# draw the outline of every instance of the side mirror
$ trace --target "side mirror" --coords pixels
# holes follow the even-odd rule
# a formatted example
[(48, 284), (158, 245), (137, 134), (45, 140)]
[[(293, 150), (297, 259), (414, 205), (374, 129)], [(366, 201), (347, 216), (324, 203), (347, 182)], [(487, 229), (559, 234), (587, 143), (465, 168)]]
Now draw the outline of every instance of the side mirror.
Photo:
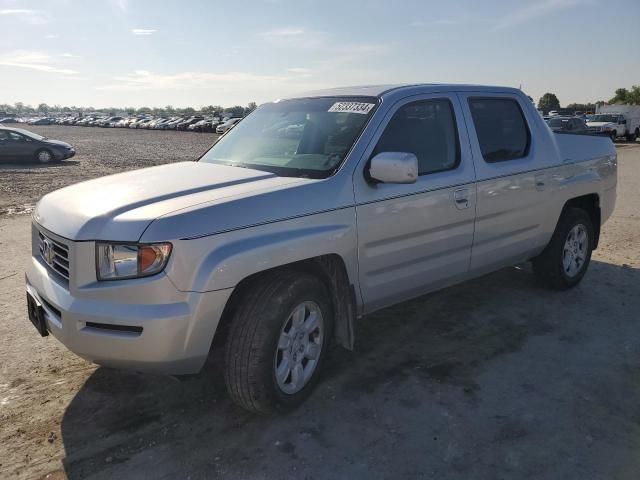
[(627, 123), (626, 119), (621, 119), (620, 121), (619, 119), (619, 124), (623, 125)]
[(418, 161), (416, 156), (412, 153), (394, 152), (381, 152), (372, 158), (370, 162), (369, 174), (372, 179), (385, 183), (400, 184), (411, 184), (416, 182), (418, 174)]

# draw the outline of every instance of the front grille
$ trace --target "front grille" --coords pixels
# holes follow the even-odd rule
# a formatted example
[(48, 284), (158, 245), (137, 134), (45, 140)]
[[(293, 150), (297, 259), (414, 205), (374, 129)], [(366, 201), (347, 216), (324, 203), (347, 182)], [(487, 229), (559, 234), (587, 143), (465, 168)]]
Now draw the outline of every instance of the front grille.
[(45, 235), (41, 232), (38, 232), (39, 240), (39, 250), (42, 260), (55, 272), (67, 280), (69, 280), (70, 263), (69, 258), (69, 248), (68, 246)]

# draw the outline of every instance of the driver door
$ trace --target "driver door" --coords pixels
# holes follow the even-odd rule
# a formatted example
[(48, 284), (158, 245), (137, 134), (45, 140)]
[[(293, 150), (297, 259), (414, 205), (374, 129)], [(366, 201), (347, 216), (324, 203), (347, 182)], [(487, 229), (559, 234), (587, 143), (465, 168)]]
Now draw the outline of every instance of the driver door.
[[(467, 134), (459, 102), (455, 94), (433, 94), (416, 96), (398, 102), (390, 111), (374, 136), (354, 177), (358, 235), (359, 276), (362, 298), (367, 312), (411, 298), (452, 283), (466, 275), (469, 268), (474, 229), (476, 196), (475, 177)], [(378, 153), (388, 151), (414, 153), (418, 159), (419, 175), (414, 184), (394, 184), (374, 183), (366, 178), (369, 160)]]
[(26, 144), (26, 138), (16, 132), (6, 131), (0, 131), (0, 159), (10, 162), (22, 160), (25, 158), (24, 151)]

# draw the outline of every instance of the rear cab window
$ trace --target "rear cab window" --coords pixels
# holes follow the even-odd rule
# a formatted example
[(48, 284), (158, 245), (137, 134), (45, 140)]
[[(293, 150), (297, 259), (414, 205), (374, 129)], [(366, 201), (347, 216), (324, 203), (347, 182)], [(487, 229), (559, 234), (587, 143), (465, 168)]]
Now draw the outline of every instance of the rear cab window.
[(491, 97), (470, 97), (468, 101), (481, 152), (485, 161), (489, 163), (501, 162), (525, 158), (528, 154), (531, 142), (531, 134), (522, 110), (517, 100), (513, 98)]

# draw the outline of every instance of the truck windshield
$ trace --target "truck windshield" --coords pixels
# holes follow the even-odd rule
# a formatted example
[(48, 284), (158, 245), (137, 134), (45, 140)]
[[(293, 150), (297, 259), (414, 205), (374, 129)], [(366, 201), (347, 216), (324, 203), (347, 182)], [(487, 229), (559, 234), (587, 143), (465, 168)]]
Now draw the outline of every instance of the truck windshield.
[(598, 115), (594, 115), (588, 120), (591, 122), (611, 122), (615, 123), (618, 121), (618, 117), (615, 115), (596, 114)]
[(264, 104), (239, 123), (218, 141), (199, 161), (229, 165), (268, 171), (280, 176), (292, 176), (314, 178), (325, 178), (335, 172), (350, 150), (377, 105), (377, 99), (373, 97), (319, 97), (287, 100)]

